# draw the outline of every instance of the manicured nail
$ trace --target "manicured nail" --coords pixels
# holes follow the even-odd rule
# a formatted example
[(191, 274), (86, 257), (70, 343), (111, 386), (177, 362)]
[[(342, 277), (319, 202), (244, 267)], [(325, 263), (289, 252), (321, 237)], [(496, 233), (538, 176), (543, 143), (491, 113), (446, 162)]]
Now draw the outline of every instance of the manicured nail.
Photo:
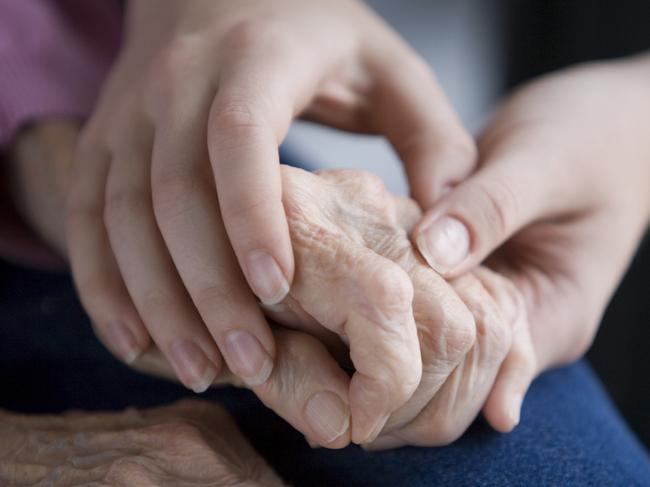
[(202, 393), (212, 384), (217, 375), (217, 370), (210, 362), (200, 347), (189, 341), (180, 341), (174, 343), (170, 348), (170, 353), (173, 365), (181, 381), (192, 390), (197, 393)]
[(333, 442), (348, 430), (350, 423), (350, 412), (348, 407), (338, 395), (329, 391), (320, 391), (311, 396), (305, 407), (305, 416), (308, 423), (315, 434), (322, 439), (322, 444), (327, 444)]
[(234, 373), (240, 377), (250, 386), (256, 386), (266, 382), (272, 372), (273, 362), (269, 355), (255, 336), (246, 331), (241, 331), (237, 330), (229, 333), (226, 337), (226, 356), (228, 364)]
[(465, 225), (457, 219), (445, 216), (434, 221), (427, 227), (423, 230), (417, 238), (417, 244), (421, 253), (429, 265), (439, 273), (443, 274), (451, 270), (463, 261), (467, 256), (469, 252), (469, 233)]
[(117, 352), (127, 364), (133, 363), (142, 352), (141, 348), (137, 344), (133, 334), (122, 322), (113, 322), (108, 326), (107, 333), (107, 338), (116, 350)]
[(262, 303), (270, 305), (276, 304), (280, 302), (285, 298), (289, 291), (289, 284), (281, 269), (273, 257), (263, 251), (253, 251), (248, 255), (247, 262), (247, 268), (251, 286), (253, 291)]

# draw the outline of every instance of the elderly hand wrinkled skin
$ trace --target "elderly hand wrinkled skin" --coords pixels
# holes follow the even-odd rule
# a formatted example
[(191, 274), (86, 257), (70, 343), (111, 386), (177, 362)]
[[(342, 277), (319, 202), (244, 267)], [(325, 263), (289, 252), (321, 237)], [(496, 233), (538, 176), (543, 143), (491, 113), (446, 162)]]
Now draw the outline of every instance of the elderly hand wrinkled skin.
[[(378, 178), (364, 172), (335, 170), (315, 174), (283, 166), (284, 201), (296, 258), (296, 276), (288, 298), (280, 305), (264, 307), (267, 315), (282, 326), (274, 329), (278, 350), (278, 361), (267, 383), (253, 387), (259, 398), (304, 434), (310, 442), (333, 448), (344, 447), (352, 440), (369, 448), (388, 448), (405, 444), (443, 445), (459, 437), (483, 408), (489, 422), (500, 431), (508, 431), (517, 424), (521, 399), (537, 371), (525, 312), (519, 292), (507, 281), (484, 267), (447, 283), (421, 259), (409, 241), (409, 230), (420, 217), (420, 210), (411, 200), (390, 195)], [(335, 361), (333, 356), (345, 363), (347, 355), (355, 369), (351, 380)], [(147, 367), (148, 356), (137, 365)]]
[(435, 445), (448, 443), (460, 436), (484, 405), (487, 418), (498, 430), (509, 431), (518, 421), (521, 399), (537, 370), (522, 298), (508, 281), (485, 268), (480, 268), (448, 283), (427, 265), (414, 249), (409, 239), (410, 230), (420, 217), (420, 210), (412, 200), (391, 195), (378, 177), (363, 172), (338, 170), (313, 174), (286, 166), (283, 170), (284, 202), (296, 256), (296, 274), (290, 294), (281, 307), (267, 308), (267, 313), (277, 322), (307, 331), (330, 343), (318, 330), (323, 326), (349, 344), (351, 361), (356, 369), (349, 386), (349, 402), (352, 415), (351, 441), (365, 444), (381, 437), (370, 447), (386, 447), (404, 444)]
[[(409, 241), (409, 232), (421, 214), (415, 202), (391, 195), (376, 176), (354, 171), (330, 171), (314, 174), (283, 166), (283, 198), (297, 263), (295, 279), (288, 298), (279, 306), (265, 308), (266, 314), (280, 324), (272, 329), (278, 350), (272, 374), (265, 383), (252, 388), (260, 399), (305, 435), (309, 441), (331, 448), (345, 447), (351, 441), (368, 445), (379, 435), (375, 448), (406, 444), (436, 445), (451, 442), (460, 435), (483, 407), (487, 418), (498, 430), (507, 431), (517, 422), (519, 402), (536, 371), (524, 312), (517, 292), (508, 282), (484, 268), (447, 283), (422, 260)], [(65, 241), (59, 226), (46, 224), (63, 218), (54, 214), (43, 220), (40, 208), (61, 209), (57, 177), (46, 177), (41, 165), (65, 169), (65, 162), (47, 162), (54, 155), (64, 160), (68, 157), (76, 128), (55, 127), (54, 136), (47, 136), (47, 127), (36, 128), (25, 134), (26, 142), (19, 144), (16, 183), (22, 194), (17, 200), (26, 219), (56, 247), (65, 251)], [(153, 347), (132, 365), (143, 370), (174, 378), (173, 371), (158, 349)], [(243, 383), (225, 370), (216, 382)], [(334, 358), (357, 369), (351, 379)], [(111, 343), (97, 327), (98, 337), (111, 349)]]
[(117, 413), (91, 413), (71, 412), (55, 416), (29, 416), (0, 412), (0, 484), (20, 486), (45, 485), (70, 486), (74, 485), (149, 486), (153, 487), (214, 485), (223, 486), (283, 486), (282, 482), (239, 432), (234, 422), (223, 408), (205, 401), (185, 400), (168, 406), (140, 411), (132, 409)]

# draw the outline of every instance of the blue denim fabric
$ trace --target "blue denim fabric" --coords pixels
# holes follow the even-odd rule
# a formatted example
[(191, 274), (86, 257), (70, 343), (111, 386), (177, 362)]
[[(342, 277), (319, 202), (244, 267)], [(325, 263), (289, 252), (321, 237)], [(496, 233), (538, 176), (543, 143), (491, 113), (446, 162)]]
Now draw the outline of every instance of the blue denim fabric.
[[(521, 425), (509, 435), (496, 434), (479, 418), (460, 440), (449, 446), (438, 448), (406, 448), (370, 454), (355, 446), (336, 451), (310, 448), (299, 434), (260, 403), (249, 391), (227, 388), (211, 391), (203, 396), (221, 402), (231, 411), (244, 433), (257, 449), (284, 478), (294, 486), (338, 486), (527, 485), (592, 485), (615, 486), (650, 485), (650, 461), (648, 455), (624, 423), (586, 362), (582, 361), (571, 366), (545, 373), (533, 385), (524, 403)], [(25, 412), (55, 412), (70, 408), (110, 409), (166, 403), (192, 394), (179, 386), (134, 372), (111, 357), (94, 337), (87, 318), (80, 306), (68, 276), (26, 270), (0, 263), (0, 407)]]

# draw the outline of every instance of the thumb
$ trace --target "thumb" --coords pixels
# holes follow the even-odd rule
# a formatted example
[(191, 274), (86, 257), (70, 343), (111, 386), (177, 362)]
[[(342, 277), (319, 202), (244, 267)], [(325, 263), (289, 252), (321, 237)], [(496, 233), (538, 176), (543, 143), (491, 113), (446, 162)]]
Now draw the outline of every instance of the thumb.
[(430, 266), (446, 278), (455, 277), (479, 264), (492, 252), (524, 226), (558, 208), (558, 194), (556, 181), (561, 177), (545, 163), (543, 150), (522, 148), (522, 144), (506, 144), (485, 157), (477, 172), (447, 193), (424, 215), (413, 231), (413, 238), (420, 252)]

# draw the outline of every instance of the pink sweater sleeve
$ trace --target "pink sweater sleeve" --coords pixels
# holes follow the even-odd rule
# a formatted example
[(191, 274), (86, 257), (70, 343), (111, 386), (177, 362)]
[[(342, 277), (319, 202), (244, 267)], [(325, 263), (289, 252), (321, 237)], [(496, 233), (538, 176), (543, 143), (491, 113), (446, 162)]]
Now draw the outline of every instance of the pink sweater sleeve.
[[(121, 2), (117, 0), (0, 0), (0, 150), (8, 146), (22, 126), (40, 119), (67, 117), (85, 119), (91, 111), (102, 82), (120, 45), (122, 14)], [(46, 251), (17, 218), (8, 201), (5, 185), (0, 184), (0, 256), (24, 263), (43, 266), (48, 260)], [(0, 166), (0, 179), (4, 168)]]
[(0, 146), (7, 144), (22, 125), (32, 120), (46, 117), (61, 116), (86, 117), (92, 107), (100, 85), (119, 45), (121, 20), (121, 11), (119, 1), (111, 0), (0, 0)]

